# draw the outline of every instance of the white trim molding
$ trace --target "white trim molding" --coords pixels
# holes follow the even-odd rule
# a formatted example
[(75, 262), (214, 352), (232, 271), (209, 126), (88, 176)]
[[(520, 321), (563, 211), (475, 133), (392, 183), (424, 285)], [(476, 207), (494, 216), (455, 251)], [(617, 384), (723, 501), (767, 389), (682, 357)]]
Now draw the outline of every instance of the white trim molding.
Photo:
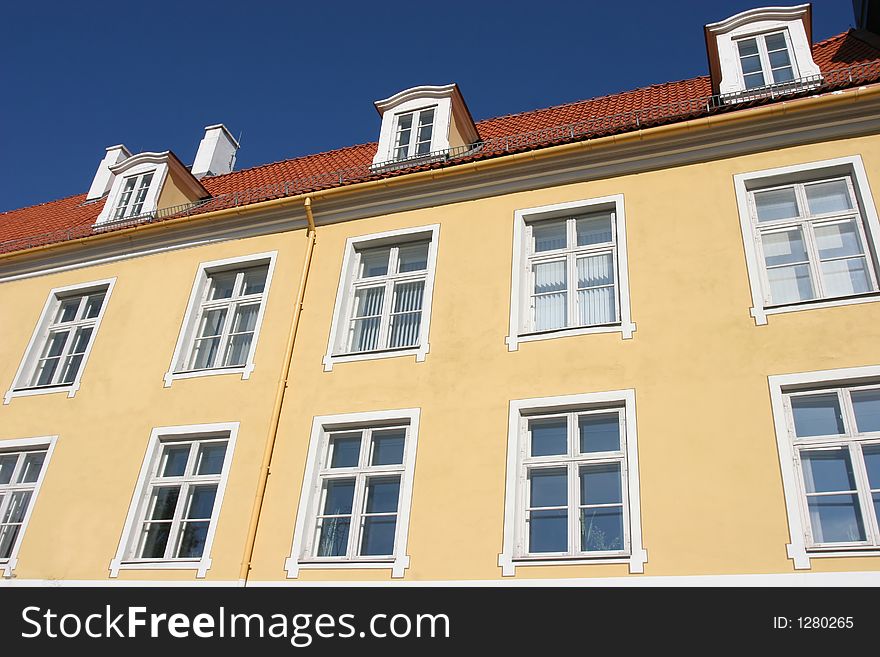
[[(211, 551), (233, 458), (235, 445), (239, 429), (240, 422), (220, 423), (159, 427), (151, 431), (138, 479), (134, 489), (117, 550), (109, 566), (110, 578), (116, 578), (121, 570), (195, 570), (197, 579), (204, 578), (212, 563)], [(147, 490), (151, 473), (158, 462), (163, 442), (204, 439), (221, 438), (227, 441), (225, 455), (203, 550), (200, 558), (175, 560), (164, 559), (146, 560), (134, 560), (129, 557), (136, 539), (136, 528), (144, 511), (144, 506), (147, 501)]]
[(811, 558), (840, 557), (857, 557), (880, 556), (880, 549), (810, 549), (808, 545), (809, 529), (809, 516), (803, 500), (801, 479), (796, 462), (795, 447), (793, 441), (794, 430), (786, 402), (786, 396), (788, 392), (821, 389), (842, 385), (851, 385), (868, 382), (880, 383), (880, 365), (867, 366), (768, 376), (768, 380), (773, 417), (791, 542), (786, 546), (787, 556), (793, 561), (795, 570), (811, 569)]
[[(631, 316), (631, 309), (626, 232), (626, 221), (623, 194), (606, 196), (517, 210), (514, 216), (513, 247), (509, 332), (505, 339), (509, 351), (517, 351), (520, 343), (565, 337), (601, 333), (620, 333), (623, 339), (631, 339), (636, 328)], [(531, 276), (529, 261), (529, 226), (534, 222), (557, 218), (570, 218), (579, 214), (604, 211), (609, 211), (613, 214), (612, 243), (613, 258), (615, 270), (616, 303), (618, 308), (618, 321), (606, 325), (563, 328), (539, 332), (528, 330), (527, 323), (530, 294), (528, 282)], [(577, 293), (569, 288), (569, 297)]]
[[(198, 267), (179, 334), (169, 367), (163, 377), (165, 388), (169, 388), (174, 380), (226, 374), (241, 374), (242, 381), (249, 379), (255, 368), (254, 358), (266, 308), (277, 257), (277, 250), (238, 257), (200, 263)], [(201, 306), (210, 288), (210, 275), (214, 273), (262, 265), (267, 265), (268, 269), (253, 333), (245, 364), (231, 367), (219, 367), (197, 370), (186, 370), (183, 366), (190, 353), (195, 337)], [(225, 321), (230, 325), (234, 318), (230, 316)]]
[[(423, 362), (430, 350), (429, 340), (431, 313), (438, 249), (440, 224), (422, 226), (347, 238), (334, 307), (327, 349), (322, 361), (325, 373), (332, 371), (335, 364), (394, 357), (415, 356), (416, 362)], [(359, 252), (364, 249), (401, 246), (411, 242), (429, 240), (427, 266), (425, 271), (418, 344), (412, 347), (398, 348), (384, 348), (368, 351), (350, 353), (345, 350), (354, 299), (353, 288), (359, 265)], [(383, 325), (387, 320), (393, 301), (393, 294), (385, 294), (383, 301), (384, 316)]]
[(866, 242), (863, 246), (869, 267), (873, 272), (880, 271), (878, 256), (880, 249), (880, 223), (863, 161), (860, 154), (833, 159), (737, 174), (733, 177), (749, 281), (752, 298), (750, 313), (757, 325), (766, 325), (770, 315), (880, 301), (880, 291), (876, 290), (863, 294), (841, 297), (826, 297), (813, 300), (782, 305), (771, 305), (769, 301), (769, 290), (758, 237), (756, 231), (752, 194), (755, 189), (817, 180), (823, 178), (844, 176), (851, 180), (857, 206), (852, 212), (861, 214)]
[[(73, 398), (81, 386), (81, 380), (98, 334), (117, 279), (113, 278), (54, 288), (50, 291), (12, 382), (4, 396), (3, 405), (9, 404), (13, 398), (65, 392), (69, 398)], [(26, 382), (33, 374), (40, 356), (40, 351), (48, 337), (53, 315), (57, 309), (59, 301), (65, 297), (86, 295), (104, 290), (104, 297), (100, 311), (94, 320), (92, 333), (74, 379), (71, 383), (39, 387), (29, 386)]]
[(35, 506), (39, 497), (39, 493), (55, 448), (58, 435), (19, 439), (0, 439), (0, 456), (5, 452), (14, 451), (36, 450), (45, 449), (46, 453), (39, 475), (33, 486), (31, 498), (29, 502), (19, 530), (8, 558), (0, 561), (0, 568), (3, 578), (11, 578), (19, 560), (19, 551)]
[[(410, 558), (407, 553), (408, 533), (411, 509), (414, 473), (421, 411), (417, 408), (317, 416), (313, 420), (306, 466), (302, 486), (290, 556), (286, 560), (284, 565), (288, 579), (296, 579), (302, 569), (390, 569), (392, 578), (402, 578), (410, 564)], [(381, 559), (369, 557), (326, 558), (322, 560), (308, 554), (311, 541), (307, 535), (315, 529), (315, 520), (319, 504), (321, 481), (319, 476), (328, 448), (328, 434), (332, 432), (370, 429), (406, 425), (406, 431), (397, 516), (397, 521), (393, 554)], [(351, 527), (355, 541), (360, 533)], [(369, 452), (369, 446), (360, 448)]]
[[(647, 557), (642, 538), (635, 396), (633, 389), (516, 400), (510, 401), (504, 517), (503, 549), (497, 560), (504, 577), (515, 576), (517, 567), (556, 565), (574, 565), (620, 563), (628, 564), (630, 574), (643, 573)], [(527, 487), (523, 483), (521, 456), (526, 442), (524, 418), (531, 414), (560, 413), (610, 409), (623, 408), (625, 437), (624, 458), (624, 500), (626, 524), (624, 531), (630, 542), (621, 556), (591, 558), (586, 556), (537, 558), (524, 556), (521, 548), (524, 519), (519, 516), (523, 513)]]

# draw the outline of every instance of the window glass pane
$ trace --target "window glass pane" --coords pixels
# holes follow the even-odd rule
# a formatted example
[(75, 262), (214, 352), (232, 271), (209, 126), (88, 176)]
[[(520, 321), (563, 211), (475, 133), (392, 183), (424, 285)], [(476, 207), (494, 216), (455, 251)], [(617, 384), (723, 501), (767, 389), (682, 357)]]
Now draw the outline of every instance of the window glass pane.
[(427, 269), (427, 265), (429, 242), (403, 246), (399, 247), (399, 272), (402, 273), (414, 271), (421, 271)]
[(546, 221), (532, 224), (533, 246), (534, 253), (558, 249), (565, 248), (567, 244), (566, 229), (566, 219), (554, 221)]
[(872, 445), (863, 447), (863, 453), (870, 489), (880, 489), (880, 445)]
[(782, 304), (808, 300), (815, 298), (808, 264), (790, 266), (773, 268), (768, 270), (768, 280), (770, 285), (771, 299), (772, 304)]
[(211, 283), (208, 298), (210, 300), (215, 300), (231, 298), (233, 295), (237, 273), (233, 271), (229, 272), (216, 273), (211, 275)]
[(580, 453), (615, 451), (620, 451), (619, 413), (603, 413), (601, 414), (591, 414), (579, 416), (578, 422), (580, 441)]
[(756, 73), (750, 74), (744, 76), (745, 83), (746, 89), (752, 89), (764, 86), (765, 82), (764, 77), (762, 73)]
[(391, 321), (391, 331), (389, 348), (397, 348), (418, 345), (421, 322), (421, 312), (423, 300), (425, 281), (421, 280), (416, 282), (400, 283), (394, 285), (394, 300)]
[(86, 302), (84, 314), (84, 318), (95, 318), (99, 314), (104, 301), (105, 293), (101, 293), (89, 296)]
[(529, 421), (529, 428), (531, 439), (531, 449), (530, 453), (531, 457), (550, 455), (567, 454), (567, 421), (565, 417), (560, 418), (534, 419)]
[(5, 454), (7, 455), (0, 454), (0, 485), (8, 484), (11, 480), (14, 469), (19, 458), (17, 454)]
[(794, 188), (788, 187), (783, 189), (755, 192), (754, 199), (757, 211), (758, 222), (794, 218), (799, 216)]
[(253, 332), (231, 336), (223, 364), (226, 367), (233, 367), (245, 365), (247, 360), (253, 338)]
[(608, 253), (604, 253), (599, 255), (577, 258), (578, 287), (583, 288), (604, 285), (610, 285), (614, 283), (613, 262), (612, 254)]
[(334, 468), (357, 467), (359, 460), (361, 445), (361, 434), (348, 434), (331, 439), (331, 448), (330, 467)]
[(18, 491), (12, 493), (10, 501), (2, 518), (0, 518), (0, 522), (5, 523), (22, 523), (32, 496), (32, 491)]
[(327, 518), (322, 520), (317, 556), (325, 557), (330, 556), (345, 556), (347, 550), (347, 546), (350, 526), (350, 519), (346, 517), (341, 518), (335, 517), (333, 518)]
[(567, 505), (567, 477), (565, 469), (532, 469), (529, 474), (531, 486), (530, 507), (544, 507), (563, 506)]
[(199, 449), (197, 475), (208, 475), (221, 474), (226, 452), (226, 443), (208, 443), (200, 446)]
[(826, 296), (837, 296), (866, 293), (872, 290), (865, 259), (860, 257), (851, 259), (822, 262), (821, 267)]
[(16, 524), (14, 525), (0, 526), (0, 558), (4, 559), (8, 558), (11, 554), (14, 543), (20, 530), (20, 525)]
[(191, 370), (212, 368), (219, 348), (220, 341), (219, 337), (206, 338), (208, 339), (197, 340), (194, 345)]
[(186, 518), (191, 519), (210, 519), (212, 514), (217, 490), (217, 485), (212, 485), (208, 486), (195, 486), (190, 489), (190, 500)]
[(396, 516), (365, 517), (364, 523), (360, 554), (364, 556), (379, 556), (392, 555), (394, 551), (394, 544), (396, 525)]
[(820, 451), (814, 450), (801, 452), (805, 487), (806, 493), (820, 493), (829, 492), (852, 491), (856, 490), (856, 483), (848, 449), (833, 449), (835, 450)]
[(221, 334), (227, 312), (226, 308), (207, 310), (202, 317), (201, 328), (199, 332), (200, 337), (216, 336)]
[(202, 556), (206, 541), (210, 522), (190, 522), (184, 523), (177, 557), (182, 558), (198, 558)]
[(848, 187), (845, 180), (834, 180), (814, 184), (806, 185), (805, 189), (810, 212), (814, 214), (851, 210), (852, 206)]
[(147, 523), (144, 528), (143, 545), (140, 554), (140, 558), (151, 559), (163, 559), (170, 531), (171, 523), (165, 523)]
[(616, 308), (616, 291), (614, 285), (613, 259), (611, 254), (601, 254), (577, 259), (578, 287), (578, 323), (582, 326), (587, 326), (611, 323), (617, 321)]
[(851, 395), (858, 431), (862, 433), (876, 432), (880, 431), (880, 389), (853, 391)]
[(340, 515), (351, 514), (352, 509), (355, 484), (355, 479), (345, 479), (339, 480), (335, 479), (326, 482), (325, 487), (326, 491), (323, 515)]
[(179, 486), (171, 487), (158, 487), (153, 489), (152, 506), (152, 510), (148, 517), (152, 520), (171, 520), (174, 516), (180, 490)]
[(351, 351), (364, 351), (378, 348), (378, 343), (380, 328), (380, 315), (384, 298), (384, 287), (360, 289), (355, 293), (354, 308), (353, 313), (355, 320), (352, 327)]
[(760, 58), (758, 55), (741, 57), (741, 62), (744, 75), (745, 74), (749, 74), (758, 73), (762, 70)]
[(265, 288), (265, 284), (268, 272), (268, 266), (249, 269), (244, 271), (244, 285), (242, 294), (247, 295), (262, 293)]
[[(787, 50), (777, 50), (779, 51), (769, 52), (769, 59), (771, 68), (775, 69), (786, 68), (790, 72), (790, 59)], [(781, 81), (776, 76), (776, 71), (774, 70), (774, 77), (777, 81)]]
[(781, 50), (786, 48), (786, 41), (783, 33), (779, 32), (780, 33), (769, 34), (764, 36), (767, 49), (769, 51)]
[(793, 71), (791, 67), (786, 67), (780, 68), (773, 69), (772, 75), (775, 83), (780, 83), (792, 81), (794, 77)]
[(400, 477), (388, 478), (384, 477), (382, 478), (372, 478), (368, 480), (365, 513), (397, 513), (400, 483)]
[(581, 508), (581, 550), (586, 551), (618, 551), (623, 549), (623, 511), (622, 507)]
[(373, 451), (371, 464), (377, 466), (383, 465), (402, 464), (403, 462), (405, 439), (405, 433), (402, 429), (380, 433), (374, 431), (373, 438)]
[(72, 321), (75, 319), (81, 300), (79, 297), (62, 300), (61, 301), (56, 320), (56, 323), (60, 323)]
[(576, 219), (577, 246), (581, 246), (608, 242), (612, 241), (612, 213), (603, 213), (595, 215), (590, 215)]
[(804, 262), (808, 260), (801, 229), (796, 229), (762, 234), (762, 241), (766, 265), (771, 266)]
[(808, 505), (813, 536), (815, 541), (819, 543), (852, 542), (862, 541), (866, 538), (857, 495), (851, 495), (836, 495), (813, 497), (808, 497)]
[(828, 435), (839, 435), (844, 433), (844, 425), (838, 397), (835, 393), (826, 394), (793, 396), (790, 399), (794, 419), (796, 436), (801, 438), (806, 437)]
[(853, 221), (847, 221), (830, 224), (817, 225), (814, 230), (820, 258), (826, 259), (864, 254), (856, 225)]
[(181, 476), (185, 474), (190, 449), (190, 445), (185, 445), (165, 446), (163, 449), (162, 466), (160, 470), (162, 477), (168, 477)]
[(30, 452), (24, 458), (24, 462), (18, 478), (19, 483), (34, 483), (38, 480), (45, 458), (46, 452)]
[(534, 264), (535, 294), (540, 296), (535, 297), (535, 330), (545, 330), (563, 327), (567, 324), (566, 263), (565, 260), (546, 263)]
[(360, 268), (360, 278), (367, 278), (387, 275), (388, 271), (388, 264), (390, 251), (387, 247), (382, 249), (374, 249), (361, 251)]
[(741, 39), (737, 43), (740, 56), (758, 55), (758, 48), (756, 38)]
[(580, 505), (608, 504), (622, 503), (620, 463), (615, 463), (581, 467), (580, 472)]
[(564, 552), (568, 551), (568, 514), (566, 509), (559, 509), (555, 510), (546, 510), (530, 511), (529, 516), (529, 552), (534, 553)]

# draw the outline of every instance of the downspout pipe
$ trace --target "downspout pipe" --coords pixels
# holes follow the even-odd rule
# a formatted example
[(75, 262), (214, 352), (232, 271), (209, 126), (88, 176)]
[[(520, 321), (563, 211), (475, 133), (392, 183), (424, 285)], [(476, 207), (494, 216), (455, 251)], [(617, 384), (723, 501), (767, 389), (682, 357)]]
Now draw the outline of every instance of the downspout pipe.
[(257, 488), (249, 524), (239, 578), (242, 585), (246, 587), (251, 568), (256, 538), (275, 446), (277, 440), (279, 424), (289, 380), (293, 351), (303, 306), (304, 296), (316, 240), (316, 230), (312, 208), (311, 197), (306, 196), (303, 202), (308, 224), (307, 245), (294, 310), (283, 359), (283, 365), (274, 400), (270, 424), (260, 468)]

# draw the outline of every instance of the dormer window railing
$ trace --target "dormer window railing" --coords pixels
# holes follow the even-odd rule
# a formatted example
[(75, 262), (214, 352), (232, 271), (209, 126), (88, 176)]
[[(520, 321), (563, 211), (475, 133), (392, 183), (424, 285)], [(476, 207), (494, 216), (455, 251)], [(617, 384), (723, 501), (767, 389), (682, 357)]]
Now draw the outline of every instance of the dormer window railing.
[(398, 115), (394, 146), (394, 161), (400, 161), (431, 154), (431, 149), (435, 115), (435, 107), (431, 107)]

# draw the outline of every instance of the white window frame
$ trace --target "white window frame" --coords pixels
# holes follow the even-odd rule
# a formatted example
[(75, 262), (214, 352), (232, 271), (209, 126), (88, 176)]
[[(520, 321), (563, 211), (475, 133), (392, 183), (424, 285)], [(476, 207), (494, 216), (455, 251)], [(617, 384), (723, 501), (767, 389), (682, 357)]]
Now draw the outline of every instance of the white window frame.
[(781, 314), (806, 310), (880, 301), (880, 292), (876, 291), (856, 296), (823, 298), (803, 302), (777, 306), (768, 305), (766, 275), (752, 212), (751, 191), (762, 188), (820, 179), (847, 176), (852, 182), (856, 202), (863, 221), (865, 255), (874, 272), (879, 272), (878, 259), (880, 252), (880, 222), (871, 192), (864, 164), (860, 155), (737, 174), (733, 176), (752, 299), (750, 313), (757, 325), (767, 325), (769, 315)]
[[(204, 578), (212, 564), (211, 551), (233, 458), (240, 422), (220, 423), (162, 427), (153, 428), (150, 435), (137, 482), (135, 486), (116, 553), (109, 566), (111, 578), (116, 578), (121, 570), (196, 570), (196, 578)], [(197, 559), (129, 559), (132, 543), (136, 541), (152, 472), (160, 455), (162, 443), (225, 437), (227, 445), (223, 468), (220, 475), (213, 510), (202, 556)]]
[[(141, 216), (146, 205), (146, 200), (156, 174), (155, 169), (145, 171), (141, 173), (129, 175), (124, 177), (121, 190), (116, 201), (116, 207), (113, 209), (111, 221), (121, 221), (129, 218)], [(122, 203), (130, 181), (133, 181), (131, 193), (127, 198), (124, 207)], [(136, 205), (140, 205), (140, 211), (136, 213), (133, 210)], [(143, 198), (138, 203), (138, 197), (142, 194)], [(149, 180), (145, 186), (144, 183), (148, 176)], [(118, 216), (121, 210), (123, 216)]]
[[(414, 473), (419, 431), (420, 408), (319, 416), (314, 417), (292, 544), (291, 552), (284, 565), (288, 579), (296, 579), (302, 569), (390, 569), (392, 578), (402, 578), (410, 564), (407, 547), (411, 509)], [(394, 554), (389, 557), (317, 558), (306, 555), (306, 550), (310, 542), (308, 535), (314, 525), (320, 495), (315, 494), (320, 481), (321, 457), (326, 454), (329, 433), (355, 429), (381, 428), (408, 424), (401, 478)]]
[[(8, 405), (13, 398), (65, 392), (69, 398), (73, 398), (81, 386), (82, 377), (96, 340), (116, 282), (116, 277), (112, 278), (55, 288), (50, 291), (12, 382), (5, 394), (3, 404)], [(100, 312), (94, 321), (92, 334), (75, 378), (71, 383), (37, 388), (29, 387), (29, 381), (32, 376), (41, 352), (45, 344), (52, 321), (61, 299), (71, 296), (86, 295), (103, 289), (105, 296)]]
[[(514, 400), (510, 401), (508, 436), (503, 541), (503, 549), (497, 560), (504, 577), (515, 576), (517, 567), (559, 565), (610, 564), (614, 563), (629, 564), (629, 573), (643, 573), (647, 557), (643, 542), (641, 526), (640, 493), (636, 423), (635, 389), (623, 389), (614, 391)], [(568, 413), (575, 411), (611, 409), (615, 407), (623, 408), (625, 431), (625, 454), (623, 462), (627, 472), (624, 480), (625, 506), (629, 506), (628, 524), (629, 548), (626, 555), (592, 557), (581, 555), (561, 557), (557, 556), (525, 556), (522, 551), (523, 528), (525, 524), (524, 509), (527, 487), (524, 481), (521, 454), (528, 441), (526, 415)]]
[[(168, 369), (164, 375), (164, 387), (170, 387), (174, 380), (226, 374), (241, 374), (242, 381), (249, 379), (255, 368), (255, 355), (277, 258), (277, 250), (240, 257), (204, 262), (199, 264), (173, 354)], [(218, 367), (200, 370), (182, 370), (183, 360), (189, 357), (198, 323), (201, 307), (210, 285), (209, 275), (219, 272), (257, 266), (267, 263), (268, 269), (252, 340), (245, 364), (231, 367)]]
[[(327, 349), (323, 359), (324, 371), (329, 373), (337, 363), (342, 363), (396, 357), (415, 356), (416, 362), (423, 362), (430, 350), (429, 337), (440, 224), (424, 226), (371, 234), (347, 239), (336, 296)], [(413, 347), (385, 349), (367, 352), (347, 353), (342, 348), (347, 332), (353, 298), (353, 285), (359, 262), (358, 251), (383, 246), (392, 246), (430, 240), (422, 306), (422, 313), (418, 345)], [(391, 303), (391, 299), (387, 299), (385, 303)]]
[[(831, 388), (854, 387), (864, 383), (877, 383), (880, 379), (880, 365), (869, 366), (780, 375), (772, 375), (768, 377), (774, 425), (780, 462), (784, 495), (791, 541), (786, 547), (788, 558), (792, 560), (796, 570), (810, 569), (812, 558), (841, 557), (880, 557), (880, 550), (876, 546), (847, 548), (811, 545), (810, 524), (803, 491), (802, 474), (795, 454), (796, 446), (793, 440), (794, 430), (787, 396), (792, 392), (823, 391)], [(797, 445), (813, 443), (822, 444), (821, 440), (801, 439)], [(851, 441), (853, 436), (839, 436), (837, 442)], [(866, 525), (866, 532), (871, 531), (870, 525)], [(861, 506), (865, 504), (864, 499), (860, 499)]]
[[(623, 339), (631, 339), (636, 327), (631, 318), (631, 309), (626, 232), (626, 221), (623, 194), (608, 196), (516, 210), (514, 218), (513, 248), (509, 332), (505, 339), (509, 351), (517, 351), (520, 343), (599, 333), (620, 333)], [(530, 247), (530, 224), (548, 219), (569, 217), (608, 210), (614, 213), (615, 223), (614, 247), (619, 320), (616, 324), (563, 328), (533, 333), (526, 326), (531, 294), (530, 284), (531, 278), (530, 258), (527, 251)], [(574, 296), (569, 289), (569, 298)]]
[[(391, 159), (395, 162), (404, 162), (415, 159), (430, 157), (433, 151), (434, 135), (437, 126), (438, 106), (434, 104), (404, 111), (396, 112), (394, 116), (394, 121)], [(431, 124), (431, 136), (428, 142), (428, 153), (416, 154), (418, 142), (418, 129), (422, 114), (428, 111), (434, 112)], [(412, 116), (412, 123), (410, 129), (410, 139), (407, 145), (406, 157), (398, 158), (397, 153), (399, 146), (397, 142), (400, 131), (400, 120), (407, 115)]]
[(0, 560), (0, 569), (4, 578), (11, 578), (19, 560), (19, 554), (22, 542), (39, 495), (55, 446), (58, 436), (48, 436), (18, 439), (8, 439), (0, 440), (0, 454), (7, 452), (37, 451), (45, 449), (46, 455), (39, 476), (32, 489), (32, 496), (22, 521), (21, 527), (8, 558)]
[[(782, 26), (777, 29), (772, 29), (759, 32), (739, 35), (733, 39), (733, 44), (737, 51), (739, 81), (745, 93), (751, 92), (775, 85), (796, 85), (800, 75), (791, 37), (787, 27)], [(765, 38), (775, 34), (782, 34), (785, 42), (793, 77), (791, 81), (776, 82), (772, 80), (773, 76), (766, 44)], [(751, 89), (747, 89), (739, 51), (739, 41), (755, 39), (761, 64), (761, 70), (764, 80), (764, 85)]]

